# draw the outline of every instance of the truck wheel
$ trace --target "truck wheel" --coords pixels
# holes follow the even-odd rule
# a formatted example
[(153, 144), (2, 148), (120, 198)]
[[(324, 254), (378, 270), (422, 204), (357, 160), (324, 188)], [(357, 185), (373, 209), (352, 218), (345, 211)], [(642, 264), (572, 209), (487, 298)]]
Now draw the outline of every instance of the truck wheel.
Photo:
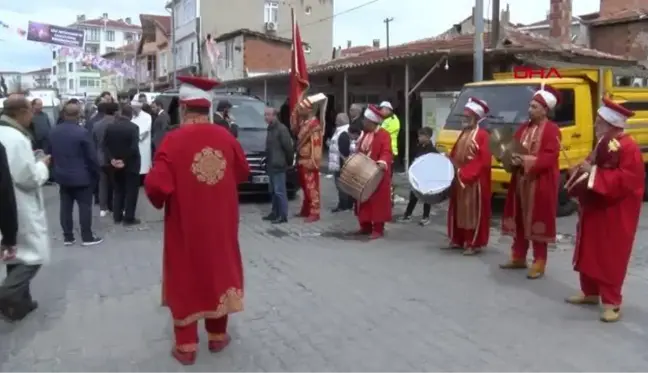
[(567, 179), (567, 175), (563, 172), (560, 176), (560, 181), (558, 193), (557, 217), (563, 217), (568, 216), (574, 213), (577, 209), (577, 204), (568, 194), (564, 186)]

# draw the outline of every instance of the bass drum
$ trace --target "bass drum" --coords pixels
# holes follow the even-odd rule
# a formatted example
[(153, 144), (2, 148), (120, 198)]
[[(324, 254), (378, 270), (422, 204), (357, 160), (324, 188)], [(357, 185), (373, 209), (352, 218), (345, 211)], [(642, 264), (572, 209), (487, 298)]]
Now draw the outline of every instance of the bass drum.
[(377, 189), (383, 176), (383, 172), (373, 160), (364, 154), (360, 153), (355, 153), (348, 158), (341, 170), (338, 183), (341, 190), (352, 197), (357, 201), (361, 203), (366, 202)]
[(408, 177), (411, 188), (414, 193), (422, 202), (430, 204), (437, 204), (442, 202), (448, 198), (450, 189), (455, 176), (455, 169), (452, 162), (446, 155), (431, 153), (422, 156), (415, 160), (409, 169), (409, 173)]

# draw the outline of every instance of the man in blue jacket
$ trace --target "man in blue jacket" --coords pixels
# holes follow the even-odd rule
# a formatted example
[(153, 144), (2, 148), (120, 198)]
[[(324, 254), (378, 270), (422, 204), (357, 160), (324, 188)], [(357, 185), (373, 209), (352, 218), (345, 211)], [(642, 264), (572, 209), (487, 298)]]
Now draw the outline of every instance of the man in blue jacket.
[(103, 242), (101, 238), (95, 236), (92, 231), (92, 218), (93, 192), (99, 176), (99, 165), (96, 149), (87, 130), (78, 124), (82, 109), (79, 104), (67, 102), (62, 111), (63, 121), (52, 130), (50, 137), (48, 153), (52, 156), (54, 180), (59, 184), (60, 204), (60, 221), (64, 237), (64, 244), (68, 246), (75, 243), (72, 218), (74, 202), (78, 204), (82, 241), (84, 246), (94, 245)]

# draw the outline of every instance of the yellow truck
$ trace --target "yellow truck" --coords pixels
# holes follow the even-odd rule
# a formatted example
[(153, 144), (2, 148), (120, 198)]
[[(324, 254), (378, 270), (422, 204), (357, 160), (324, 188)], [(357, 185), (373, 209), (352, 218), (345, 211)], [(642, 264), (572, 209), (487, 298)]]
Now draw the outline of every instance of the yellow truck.
[[(645, 86), (647, 75), (641, 78), (628, 77), (625, 70), (623, 76), (614, 68), (591, 68), (558, 69), (555, 77), (521, 79), (510, 73), (496, 73), (493, 80), (466, 84), (457, 98), (442, 130), (437, 139), (437, 148), (443, 152), (449, 152), (456, 141), (460, 132), (463, 108), (469, 97), (475, 97), (485, 100), (490, 108), (489, 118), (482, 123), (488, 130), (500, 126), (518, 126), (528, 118), (527, 109), (533, 94), (543, 83), (548, 84), (560, 91), (563, 98), (552, 114), (554, 121), (560, 126), (562, 135), (562, 146), (565, 152), (560, 155), (561, 182), (558, 205), (558, 216), (568, 216), (576, 210), (576, 203), (568, 197), (562, 185), (566, 180), (566, 172), (570, 164), (574, 165), (584, 160), (595, 146), (594, 123), (597, 109), (603, 95), (634, 111), (636, 115), (629, 120), (627, 131), (638, 143), (643, 153), (644, 162), (648, 164), (648, 90)], [(504, 194), (509, 184), (511, 175), (503, 169), (502, 165), (493, 158), (492, 163), (492, 191), (496, 196)], [(645, 198), (648, 200), (648, 189)]]

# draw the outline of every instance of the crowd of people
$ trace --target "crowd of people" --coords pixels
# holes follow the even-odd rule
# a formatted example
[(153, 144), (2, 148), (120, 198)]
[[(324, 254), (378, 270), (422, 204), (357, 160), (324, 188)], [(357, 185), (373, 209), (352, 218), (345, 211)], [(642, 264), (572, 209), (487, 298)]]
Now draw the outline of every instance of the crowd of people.
[[(145, 173), (144, 190), (153, 207), (165, 210), (161, 304), (170, 308), (176, 341), (170, 354), (182, 364), (194, 364), (198, 348), (198, 321), (204, 319), (210, 352), (219, 352), (229, 344), (228, 316), (244, 309), (243, 269), (239, 244), (238, 184), (247, 181), (251, 172), (242, 148), (230, 126), (217, 125), (219, 118), (210, 115), (216, 81), (199, 77), (180, 77), (179, 107), (181, 123), (176, 129), (155, 126), (155, 122), (170, 124), (158, 100), (150, 105), (154, 120), (143, 102), (120, 97), (116, 103), (109, 94), (100, 96), (97, 115), (79, 127), (81, 106), (71, 101), (64, 105), (60, 123), (47, 135), (45, 150), (34, 147), (32, 103), (19, 94), (7, 98), (0, 121), (0, 204), (1, 254), (8, 273), (0, 288), (0, 314), (10, 320), (20, 320), (39, 306), (30, 296), (30, 282), (49, 257), (49, 241), (42, 188), (49, 178), (51, 165), (61, 198), (61, 223), (65, 244), (73, 245), (72, 204), (79, 204), (82, 243), (89, 246), (102, 241), (93, 233), (91, 223), (93, 195), (98, 189), (100, 207), (107, 215), (111, 208), (114, 223), (138, 224), (135, 212), (140, 176)], [(604, 304), (600, 319), (609, 323), (620, 319), (621, 293), (639, 217), (644, 189), (644, 166), (638, 145), (623, 130), (632, 112), (605, 98), (594, 124), (599, 141), (592, 155), (572, 170), (568, 191), (580, 204), (574, 267), (580, 274), (581, 293), (566, 299), (571, 304)], [(556, 240), (556, 213), (561, 135), (558, 127), (548, 116), (561, 99), (557, 91), (546, 85), (536, 92), (528, 107), (529, 119), (514, 133), (518, 145), (511, 155), (510, 180), (501, 231), (514, 237), (510, 258), (501, 269), (528, 269), (528, 279), (540, 279), (545, 273), (548, 244)], [(448, 156), (456, 171), (451, 189), (447, 220), (450, 249), (459, 249), (467, 256), (477, 255), (488, 245), (490, 229), (491, 157), (488, 132), (479, 125), (489, 116), (488, 103), (476, 97), (469, 100), (464, 109), (463, 129)], [(329, 167), (339, 182), (341, 167), (353, 153), (363, 154), (382, 170), (377, 189), (368, 199), (355, 201), (341, 191), (336, 211), (354, 209), (360, 229), (355, 233), (373, 240), (385, 237), (385, 224), (392, 221), (392, 173), (395, 156), (391, 104), (385, 102), (377, 106), (351, 106), (350, 115), (340, 114), (329, 147)], [(304, 196), (300, 215), (309, 223), (320, 219), (320, 167), (324, 137), (322, 107), (326, 105), (326, 95), (315, 94), (298, 101), (288, 127), (280, 122), (275, 108), (266, 107), (267, 137), (267, 168), (273, 200), (271, 212), (265, 219), (277, 224), (287, 222), (286, 172), (295, 159)], [(419, 129), (419, 157), (435, 152), (430, 128)], [(413, 193), (403, 219), (409, 220), (418, 201)], [(526, 257), (531, 245), (534, 259), (529, 269)], [(423, 226), (429, 217), (430, 207), (424, 203)], [(226, 105), (215, 110), (226, 120)], [(141, 159), (153, 155), (153, 162)]]
[(41, 111), (42, 103), (38, 98), (30, 101), (23, 95), (14, 94), (5, 99), (0, 124), (0, 165), (2, 224), (2, 258), (8, 265), (7, 276), (0, 290), (0, 315), (10, 320), (20, 320), (37, 308), (37, 303), (31, 299), (29, 284), (42, 264), (48, 261), (50, 246), (42, 187), (51, 180), (58, 185), (60, 208), (59, 216), (64, 245), (68, 246), (76, 244), (73, 213), (75, 203), (78, 208), (78, 217), (82, 246), (91, 246), (101, 243), (103, 239), (94, 233), (92, 227), (92, 211), (94, 202), (99, 204), (101, 217), (111, 214), (115, 224), (134, 225), (141, 223), (135, 216), (141, 178), (150, 170), (152, 154), (165, 135), (173, 129), (160, 101), (155, 101), (149, 106), (145, 95), (140, 95), (136, 100), (121, 94), (116, 101), (109, 92), (105, 92), (96, 100), (97, 112), (84, 122), (83, 104), (74, 98), (63, 105), (56, 125), (52, 126), (48, 116)]

